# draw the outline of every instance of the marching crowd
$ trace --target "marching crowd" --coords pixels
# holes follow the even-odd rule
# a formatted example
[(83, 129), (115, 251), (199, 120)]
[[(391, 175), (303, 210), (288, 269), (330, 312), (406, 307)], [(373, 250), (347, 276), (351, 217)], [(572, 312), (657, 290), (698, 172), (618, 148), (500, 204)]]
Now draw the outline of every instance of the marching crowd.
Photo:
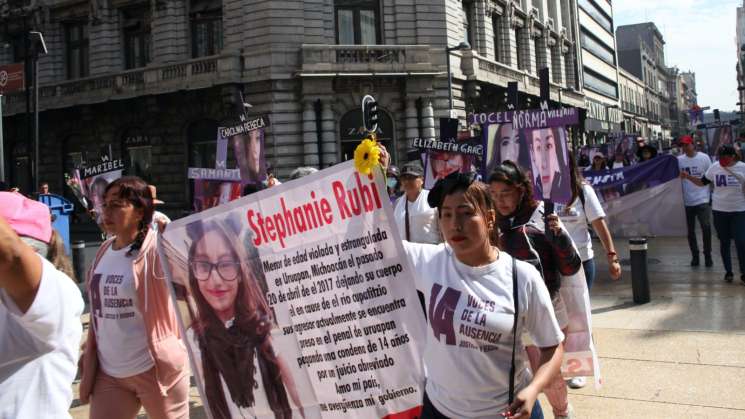
[[(590, 226), (600, 240), (612, 280), (621, 278), (621, 265), (599, 200), (591, 186), (584, 181), (574, 159), (570, 158), (571, 204), (561, 205), (534, 200), (532, 177), (509, 159), (495, 166), (484, 183), (471, 174), (455, 172), (438, 181), (431, 190), (424, 189), (424, 170), (419, 162), (406, 163), (400, 170), (389, 164), (387, 151), (380, 145), (381, 160), (394, 208), (394, 221), (403, 241), (403, 248), (414, 269), (414, 280), (427, 321), (426, 342), (419, 342), (426, 367), (426, 384), (421, 418), (542, 418), (538, 394), (545, 392), (555, 418), (573, 417), (566, 387), (580, 388), (586, 384), (582, 376), (565, 382), (560, 373), (564, 339), (568, 323), (567, 308), (559, 292), (562, 278), (582, 272), (590, 289), (597, 274)], [(0, 418), (66, 417), (73, 397), (71, 383), (80, 374), (79, 400), (90, 405), (91, 419), (132, 419), (143, 406), (150, 418), (188, 418), (189, 371), (187, 354), (156, 247), (159, 232), (169, 220), (153, 223), (155, 208), (154, 189), (137, 177), (123, 177), (109, 184), (104, 192), (102, 226), (111, 238), (102, 245), (84, 279), (90, 306), (90, 326), (81, 348), (83, 302), (57, 234), (51, 227), (48, 207), (12, 191), (0, 193)], [(702, 227), (704, 264), (712, 266), (710, 213), (720, 242), (726, 281), (734, 280), (729, 245), (735, 241), (743, 283), (745, 274), (745, 164), (738, 161), (733, 147), (721, 146), (717, 162), (696, 150), (689, 136), (679, 140), (685, 154), (679, 157), (693, 267), (701, 263), (694, 225), (696, 219)], [(446, 289), (487, 304), (492, 315), (486, 326), (503, 336), (494, 352), (473, 351), (453, 344), (441, 321), (454, 306), (441, 307), (435, 289)], [(223, 260), (209, 260), (193, 276), (201, 282), (230, 282), (239, 277), (233, 265)], [(275, 417), (291, 417), (288, 396), (297, 405), (293, 392), (262, 386)], [(214, 334), (217, 343), (230, 337), (221, 327), (241, 321), (229, 310), (221, 312)], [(258, 342), (266, 351), (272, 375), (283, 376), (285, 367), (274, 362), (269, 342)], [(241, 378), (224, 368), (212, 378), (216, 385)], [(224, 407), (226, 395), (220, 391), (210, 403)], [(103, 296), (116, 292), (115, 304), (102, 304)], [(248, 404), (253, 402), (253, 390), (246, 390)], [(219, 304), (223, 294), (210, 296)], [(227, 407), (220, 415), (231, 417)], [(616, 163), (625, 164), (623, 154)]]

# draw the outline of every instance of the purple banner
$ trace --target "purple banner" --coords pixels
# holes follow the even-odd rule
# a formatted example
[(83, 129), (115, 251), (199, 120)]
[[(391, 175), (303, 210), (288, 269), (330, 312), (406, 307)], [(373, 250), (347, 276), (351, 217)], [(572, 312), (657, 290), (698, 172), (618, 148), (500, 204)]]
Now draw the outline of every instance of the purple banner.
[(663, 155), (643, 163), (638, 164), (618, 169), (597, 171), (589, 170), (583, 171), (583, 178), (592, 185), (601, 201), (606, 202), (629, 194), (656, 186), (674, 179), (679, 176), (678, 162), (676, 157), (668, 155)]
[(573, 125), (579, 124), (579, 113), (577, 108), (568, 107), (557, 109), (542, 109), (496, 112), (469, 114), (467, 119), (470, 125), (479, 124), (483, 125), (490, 124), (503, 124), (508, 123), (513, 125), (514, 129), (520, 130), (525, 129), (535, 129)]

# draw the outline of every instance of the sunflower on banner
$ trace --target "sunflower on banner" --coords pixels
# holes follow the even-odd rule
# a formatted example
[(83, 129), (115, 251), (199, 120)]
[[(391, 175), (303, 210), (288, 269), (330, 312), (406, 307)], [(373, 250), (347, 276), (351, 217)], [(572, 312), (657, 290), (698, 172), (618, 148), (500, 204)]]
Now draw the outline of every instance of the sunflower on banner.
[(380, 165), (380, 150), (374, 134), (371, 134), (370, 137), (364, 139), (356, 148), (354, 154), (354, 165), (357, 171), (364, 175), (370, 176), (372, 175), (372, 171), (375, 167)]

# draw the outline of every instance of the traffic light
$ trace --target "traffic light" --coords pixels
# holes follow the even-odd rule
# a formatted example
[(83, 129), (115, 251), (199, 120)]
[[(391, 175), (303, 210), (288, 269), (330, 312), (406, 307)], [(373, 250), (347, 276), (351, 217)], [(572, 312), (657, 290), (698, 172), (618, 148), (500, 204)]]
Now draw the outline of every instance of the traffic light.
[(379, 114), (378, 109), (378, 104), (372, 96), (366, 95), (362, 100), (363, 125), (366, 131), (373, 133), (377, 130)]

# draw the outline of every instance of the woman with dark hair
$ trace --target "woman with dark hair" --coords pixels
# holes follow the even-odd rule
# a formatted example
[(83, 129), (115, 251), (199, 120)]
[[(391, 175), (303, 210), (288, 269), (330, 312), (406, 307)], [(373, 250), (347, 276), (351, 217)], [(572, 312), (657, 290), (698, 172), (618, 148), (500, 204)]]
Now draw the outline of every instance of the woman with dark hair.
[(713, 192), (711, 197), (714, 226), (720, 242), (720, 253), (726, 272), (724, 279), (728, 282), (732, 282), (734, 277), (731, 254), (731, 242), (734, 241), (739, 263), (741, 281), (745, 284), (745, 163), (737, 161), (737, 154), (735, 148), (731, 145), (722, 145), (719, 149), (718, 161), (712, 164), (702, 178), (692, 176), (685, 171), (681, 171), (681, 178), (686, 179), (698, 186), (713, 185)]
[(589, 170), (598, 172), (600, 171), (604, 171), (608, 169), (605, 158), (604, 159), (603, 155), (598, 153), (599, 154), (595, 154), (592, 161), (592, 165), (590, 166)]
[(535, 180), (536, 192), (536, 198), (556, 202), (566, 202), (570, 186), (569, 177), (565, 175), (568, 171), (566, 143), (563, 129), (555, 127), (529, 130), (524, 131), (531, 158), (532, 176)]
[[(523, 419), (543, 417), (536, 399), (540, 391), (559, 370), (563, 350), (560, 344), (563, 336), (557, 324), (546, 288), (536, 270), (528, 264), (515, 260), (489, 240), (496, 228), (494, 208), (487, 186), (476, 180), (473, 174), (454, 173), (437, 183), (428, 196), (428, 205), (437, 209), (438, 219), (445, 241), (438, 245), (404, 242), (404, 249), (416, 273), (414, 286), (425, 295), (430, 330), (424, 343), (424, 363), (427, 369), (427, 379), (421, 419), (442, 419), (450, 417), (489, 418), (504, 416)], [(522, 333), (529, 333), (540, 348), (541, 362), (531, 375), (524, 352), (518, 345)], [(388, 156), (381, 146), (381, 163), (385, 168)]]
[(157, 232), (150, 227), (154, 206), (150, 190), (146, 182), (136, 177), (124, 177), (116, 180), (107, 186), (103, 206), (103, 221), (105, 228), (115, 236), (102, 244), (88, 273), (86, 286), (90, 301), (91, 325), (89, 329), (81, 364), (80, 400), (84, 403), (91, 402), (90, 417), (94, 419), (134, 419), (142, 406), (150, 417), (172, 419), (189, 417), (188, 399), (189, 381), (186, 349), (181, 339), (177, 319), (168, 285), (164, 278), (157, 249)]
[[(578, 272), (582, 265), (581, 261), (570, 236), (564, 228), (556, 214), (545, 214), (543, 203), (534, 199), (531, 180), (515, 163), (507, 161), (495, 169), (489, 179), (489, 184), (491, 195), (495, 202), (496, 218), (499, 228), (498, 244), (500, 248), (515, 258), (528, 262), (538, 269), (541, 274), (550, 294), (559, 325), (563, 331), (569, 325), (566, 309), (559, 293), (561, 275), (569, 276)], [(571, 416), (566, 385), (558, 371), (553, 376), (544, 391), (553, 408), (555, 418), (565, 418)], [(539, 356), (535, 346), (527, 346), (527, 351), (532, 363), (536, 367)]]
[[(583, 178), (574, 160), (573, 152), (569, 152), (569, 158), (571, 179), (572, 197), (570, 204), (566, 205), (557, 204), (555, 209), (577, 248), (581, 259), (588, 290), (592, 287), (596, 272), (592, 242), (588, 227), (590, 223), (598, 236), (606, 252), (610, 275), (613, 280), (618, 280), (621, 275), (621, 265), (615, 249), (613, 239), (605, 221), (606, 215), (594, 190)], [(586, 381), (585, 377), (574, 377), (569, 382), (569, 386), (573, 388), (580, 388), (584, 386)]]
[(302, 407), (290, 371), (274, 350), (270, 333), (275, 323), (261, 287), (265, 280), (256, 249), (247, 240), (245, 245), (239, 242), (238, 236), (221, 223), (200, 221), (189, 227), (193, 241), (189, 249), (189, 284), (198, 313), (186, 336), (198, 362), (197, 369), (204, 382), (209, 408), (214, 419), (237, 417), (259, 417), (292, 418), (288, 394), (303, 415)]

